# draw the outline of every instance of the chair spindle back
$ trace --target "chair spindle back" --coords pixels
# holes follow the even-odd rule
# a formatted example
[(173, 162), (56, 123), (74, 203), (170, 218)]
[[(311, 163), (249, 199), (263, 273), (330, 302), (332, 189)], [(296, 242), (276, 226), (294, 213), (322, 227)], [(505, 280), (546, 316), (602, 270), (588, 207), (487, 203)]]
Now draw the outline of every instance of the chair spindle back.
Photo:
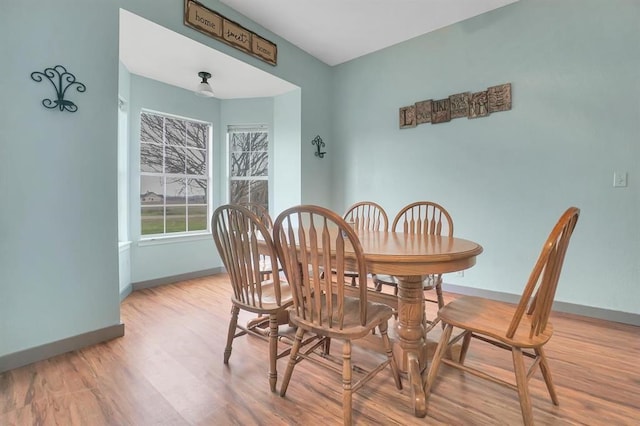
[(354, 228), (357, 230), (372, 230), (376, 231), (388, 229), (388, 216), (382, 207), (377, 203), (369, 201), (363, 201), (354, 204), (348, 208), (346, 212), (343, 216), (346, 221), (354, 223)]
[(449, 236), (453, 236), (453, 222), (450, 215), (443, 207), (436, 203), (427, 201), (419, 201), (406, 206), (396, 215), (391, 228), (392, 231), (401, 231), (405, 233)]
[[(292, 288), (295, 313), (298, 317), (319, 327), (342, 329), (344, 320), (345, 288), (345, 272), (352, 271), (358, 272), (359, 320), (362, 325), (366, 324), (367, 306), (366, 266), (362, 248), (356, 233), (339, 215), (323, 207), (308, 205), (301, 205), (284, 210), (274, 221), (274, 242), (288, 282)], [(349, 252), (348, 260), (345, 252)]]
[[(276, 258), (276, 251), (269, 231), (258, 216), (246, 208), (238, 205), (224, 205), (216, 209), (211, 220), (211, 227), (214, 240), (230, 278), (234, 293), (234, 298), (248, 309), (251, 307), (262, 308), (262, 276), (259, 266), (261, 256), (266, 255)], [(281, 306), (280, 282), (278, 274), (273, 274), (272, 278), (276, 305)]]
[(256, 215), (269, 231), (273, 228), (273, 222), (268, 210), (263, 204), (257, 203), (246, 203), (241, 205), (249, 210)]
[(537, 336), (545, 331), (555, 295), (564, 259), (569, 242), (581, 211), (575, 207), (570, 207), (560, 218), (544, 244), (539, 257), (531, 273), (507, 332), (507, 337), (512, 338), (516, 331), (525, 312), (531, 319), (531, 325), (530, 336)]

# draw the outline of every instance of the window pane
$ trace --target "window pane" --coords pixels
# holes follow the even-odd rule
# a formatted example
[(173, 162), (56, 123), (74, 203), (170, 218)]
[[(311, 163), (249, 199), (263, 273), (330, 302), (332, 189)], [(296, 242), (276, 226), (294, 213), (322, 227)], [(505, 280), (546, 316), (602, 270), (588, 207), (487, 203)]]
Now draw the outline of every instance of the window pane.
[(164, 207), (141, 207), (141, 235), (160, 234), (164, 233)]
[(186, 206), (172, 206), (166, 208), (166, 233), (181, 232), (186, 232)]
[(182, 120), (171, 118), (165, 118), (166, 144), (173, 145), (184, 146), (186, 142), (186, 123)]
[(247, 182), (250, 182), (250, 202), (259, 204), (268, 205), (268, 181), (264, 180), (253, 180)]
[(186, 173), (192, 175), (206, 175), (207, 165), (207, 158), (205, 150), (197, 149), (190, 149), (186, 148)]
[(141, 148), (140, 168), (142, 172), (154, 172), (161, 173), (163, 170), (163, 145), (160, 145), (148, 143), (141, 143)]
[(249, 181), (231, 181), (230, 186), (230, 203), (235, 204), (245, 204), (249, 202)]
[(250, 151), (249, 133), (231, 133), (231, 152), (240, 151)]
[(203, 123), (188, 122), (186, 123), (187, 139), (187, 145), (191, 147), (195, 147), (203, 149), (206, 149), (207, 145), (208, 135), (208, 125)]
[(250, 176), (268, 176), (268, 152), (253, 152), (251, 156), (251, 169)]
[(141, 176), (140, 185), (140, 199), (142, 205), (164, 205), (164, 188), (163, 186), (164, 178), (160, 176)]
[(140, 140), (143, 142), (153, 142), (159, 144), (163, 144), (163, 131), (164, 133), (163, 124), (163, 117), (151, 114), (145, 113), (141, 113), (141, 129)]
[(180, 174), (185, 174), (186, 168), (186, 157), (185, 148), (176, 146), (166, 145), (165, 148), (165, 173)]
[(251, 144), (251, 151), (268, 151), (268, 137), (267, 139), (268, 134), (265, 132), (254, 132), (250, 134)]
[(207, 179), (188, 179), (187, 182), (188, 200), (188, 204), (207, 204)]
[(186, 180), (182, 178), (167, 177), (166, 180), (167, 181), (166, 188), (166, 204), (186, 204)]
[(240, 176), (249, 176), (250, 168), (250, 154), (247, 152), (238, 152), (236, 153), (232, 153), (230, 158), (231, 164), (231, 176), (235, 177)]
[(198, 231), (207, 229), (207, 206), (188, 206), (188, 231)]

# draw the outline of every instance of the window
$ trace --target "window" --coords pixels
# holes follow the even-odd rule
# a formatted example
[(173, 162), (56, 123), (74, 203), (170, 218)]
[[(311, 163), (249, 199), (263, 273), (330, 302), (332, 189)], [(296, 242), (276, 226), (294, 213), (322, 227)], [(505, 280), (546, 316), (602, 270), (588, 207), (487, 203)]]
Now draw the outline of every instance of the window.
[(255, 126), (249, 127), (229, 126), (228, 130), (230, 170), (230, 178), (229, 199), (230, 203), (239, 204), (253, 203), (263, 205), (268, 211), (268, 198), (269, 140), (267, 126)]
[(208, 123), (145, 111), (141, 113), (140, 150), (140, 183), (141, 235), (160, 235), (208, 231), (208, 197), (210, 184), (209, 161), (209, 150), (212, 126)]

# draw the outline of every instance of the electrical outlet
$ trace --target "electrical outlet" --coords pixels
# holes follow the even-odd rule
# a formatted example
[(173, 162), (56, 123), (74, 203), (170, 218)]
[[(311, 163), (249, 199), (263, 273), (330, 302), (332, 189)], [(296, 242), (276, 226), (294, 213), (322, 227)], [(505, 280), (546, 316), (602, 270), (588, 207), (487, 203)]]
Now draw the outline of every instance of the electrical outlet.
[(614, 177), (613, 186), (616, 187), (626, 187), (627, 185), (627, 172), (623, 172), (617, 171), (615, 172), (614, 173)]

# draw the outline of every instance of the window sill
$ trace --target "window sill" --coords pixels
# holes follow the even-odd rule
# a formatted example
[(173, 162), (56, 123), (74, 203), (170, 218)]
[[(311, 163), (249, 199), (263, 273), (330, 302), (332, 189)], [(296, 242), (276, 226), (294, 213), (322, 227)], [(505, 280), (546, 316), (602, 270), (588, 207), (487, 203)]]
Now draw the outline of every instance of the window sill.
[(137, 246), (139, 247), (168, 244), (183, 243), (191, 242), (208, 239), (212, 239), (212, 234), (208, 232), (201, 233), (188, 235), (162, 236), (150, 237), (142, 239), (137, 242)]
[(119, 251), (121, 252), (129, 249), (132, 243), (131, 241), (119, 241), (118, 243)]

